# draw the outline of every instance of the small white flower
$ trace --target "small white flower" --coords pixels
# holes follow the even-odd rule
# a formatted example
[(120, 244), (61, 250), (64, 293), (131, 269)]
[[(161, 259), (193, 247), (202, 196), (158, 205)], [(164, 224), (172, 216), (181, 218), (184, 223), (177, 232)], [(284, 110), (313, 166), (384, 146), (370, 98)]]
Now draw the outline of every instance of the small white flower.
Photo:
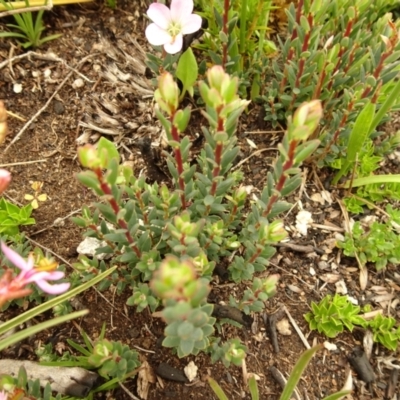
[(146, 29), (145, 33), (148, 41), (155, 46), (163, 45), (166, 52), (172, 54), (179, 52), (182, 48), (183, 44), (183, 35), (193, 33), (199, 30), (201, 27), (202, 20), (200, 16), (196, 14), (192, 14), (193, 8), (193, 0), (172, 0), (170, 9), (162, 3), (152, 3), (147, 12), (148, 17), (153, 21)]

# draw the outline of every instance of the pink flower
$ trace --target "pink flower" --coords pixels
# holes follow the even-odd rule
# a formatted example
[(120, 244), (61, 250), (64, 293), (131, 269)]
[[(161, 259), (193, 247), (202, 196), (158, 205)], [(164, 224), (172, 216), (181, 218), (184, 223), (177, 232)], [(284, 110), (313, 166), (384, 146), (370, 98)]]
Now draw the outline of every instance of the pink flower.
[(183, 42), (183, 35), (193, 33), (199, 30), (201, 27), (202, 20), (200, 16), (192, 13), (193, 9), (193, 0), (172, 0), (170, 9), (163, 4), (159, 3), (152, 3), (147, 12), (148, 17), (153, 21), (146, 29), (145, 33), (148, 40), (152, 45), (156, 46), (163, 45), (166, 52), (172, 54), (179, 52), (182, 48)]
[(0, 194), (4, 192), (7, 188), (11, 180), (11, 173), (4, 169), (0, 169)]
[(2, 391), (0, 391), (0, 400), (7, 400), (8, 398), (8, 396), (6, 392)]
[(63, 278), (65, 274), (60, 271), (50, 271), (40, 268), (34, 268), (34, 259), (32, 255), (29, 255), (28, 260), (23, 259), (20, 255), (8, 247), (3, 243), (1, 243), (1, 249), (7, 259), (18, 268), (21, 270), (20, 274), (15, 278), (9, 288), (13, 291), (19, 290), (26, 285), (30, 283), (36, 283), (41, 290), (49, 294), (59, 294), (63, 293), (69, 289), (70, 285), (69, 283), (63, 283), (51, 285), (47, 281), (59, 280)]
[[(4, 274), (0, 277), (0, 307), (6, 302), (15, 299), (27, 296), (31, 293), (31, 289), (26, 289), (24, 288), (20, 289), (14, 286), (13, 278), (14, 280), (13, 272), (10, 270), (6, 270)], [(1, 396), (0, 399), (1, 400)]]

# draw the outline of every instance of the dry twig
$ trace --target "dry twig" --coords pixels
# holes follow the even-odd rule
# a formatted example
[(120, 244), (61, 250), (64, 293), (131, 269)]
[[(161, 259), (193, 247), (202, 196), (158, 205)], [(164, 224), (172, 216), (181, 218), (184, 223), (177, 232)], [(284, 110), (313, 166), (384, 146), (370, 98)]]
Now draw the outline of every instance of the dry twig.
[(292, 325), (296, 331), (306, 348), (309, 349), (311, 348), (307, 340), (301, 331), (295, 320), (293, 318), (289, 312), (286, 306), (283, 307), (283, 308), (286, 314)]

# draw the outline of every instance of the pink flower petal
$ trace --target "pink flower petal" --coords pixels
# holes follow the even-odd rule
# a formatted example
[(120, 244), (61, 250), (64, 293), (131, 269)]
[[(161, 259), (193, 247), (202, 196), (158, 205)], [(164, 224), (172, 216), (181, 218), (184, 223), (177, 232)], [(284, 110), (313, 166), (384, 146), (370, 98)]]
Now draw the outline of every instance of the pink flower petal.
[(183, 21), (182, 30), (182, 34), (188, 34), (193, 33), (197, 31), (201, 28), (202, 23), (202, 19), (199, 15), (195, 14), (192, 14)]
[(11, 180), (11, 176), (10, 172), (4, 169), (0, 169), (0, 194), (4, 192), (7, 188)]
[[(168, 33), (167, 31), (161, 28), (157, 25), (155, 23), (151, 23), (146, 29), (145, 33), (146, 37), (150, 44), (154, 45), (155, 46), (163, 45), (170, 42), (172, 38)], [(155, 4), (159, 4), (157, 3), (152, 3)]]
[(63, 279), (65, 275), (65, 273), (61, 271), (52, 271), (54, 272), (50, 272), (47, 278), (44, 279), (48, 280), (56, 280)]
[(169, 42), (164, 44), (164, 48), (166, 52), (170, 54), (174, 54), (178, 52), (182, 49), (183, 42), (183, 38), (182, 34), (178, 34), (180, 35), (177, 35), (174, 42), (173, 43)]
[(152, 3), (147, 11), (147, 14), (150, 19), (157, 25), (161, 28), (165, 30), (167, 29), (170, 23), (171, 19), (171, 13), (169, 8), (163, 4), (159, 3)]
[(23, 258), (16, 252), (10, 248), (8, 247), (3, 243), (1, 243), (1, 247), (2, 251), (7, 259), (15, 266), (23, 271), (27, 271), (31, 270), (33, 266), (34, 260), (32, 256), (29, 256), (27, 261)]
[(172, 0), (170, 9), (171, 17), (172, 21), (178, 22), (182, 24), (183, 24), (188, 17), (192, 14), (193, 8), (193, 1), (191, 0)]
[(45, 280), (41, 280), (36, 282), (40, 289), (46, 293), (51, 294), (60, 294), (65, 292), (69, 289), (70, 285), (70, 283), (63, 283), (51, 285), (46, 281)]

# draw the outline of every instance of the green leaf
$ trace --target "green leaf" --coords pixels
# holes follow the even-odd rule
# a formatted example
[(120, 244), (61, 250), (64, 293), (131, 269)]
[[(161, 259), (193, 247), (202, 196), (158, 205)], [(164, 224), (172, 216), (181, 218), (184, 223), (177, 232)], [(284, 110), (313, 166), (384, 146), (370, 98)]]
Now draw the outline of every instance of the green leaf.
[(180, 79), (183, 85), (182, 92), (180, 96), (180, 101), (182, 100), (185, 94), (195, 83), (197, 79), (198, 75), (198, 67), (196, 59), (190, 47), (180, 56), (176, 71), (176, 77)]
[(351, 390), (342, 390), (344, 391), (337, 392), (324, 398), (323, 400), (339, 400), (348, 394), (352, 393), (351, 392)]
[(257, 382), (254, 376), (254, 374), (249, 380), (249, 388), (251, 395), (252, 400), (259, 400), (259, 394)]
[(368, 102), (358, 116), (351, 132), (347, 146), (347, 156), (345, 161), (340, 171), (337, 173), (332, 182), (335, 185), (344, 174), (346, 174), (351, 165), (356, 161), (357, 156), (360, 152), (365, 142), (368, 138), (370, 134), (370, 130), (375, 114), (376, 105), (371, 102)]
[[(0, 341), (0, 351), (20, 341), (36, 334), (37, 333), (54, 326), (73, 319), (81, 317), (85, 315), (90, 311), (87, 310), (83, 310), (49, 320), (30, 327), (5, 338)], [(3, 328), (3, 326), (0, 327)]]
[(101, 165), (103, 169), (104, 169), (108, 168), (108, 164), (112, 158), (115, 158), (118, 164), (119, 164), (120, 160), (120, 157), (117, 149), (113, 142), (112, 142), (108, 140), (103, 137), (101, 137), (98, 143), (97, 149), (99, 157), (100, 157), (101, 161)]
[(209, 383), (212, 389), (218, 398), (220, 400), (228, 400), (228, 398), (225, 394), (223, 390), (219, 384), (213, 379), (209, 377), (208, 380)]
[(366, 177), (355, 179), (352, 181), (350, 180), (345, 182), (341, 187), (347, 188), (352, 187), (358, 187), (367, 185), (372, 184), (377, 184), (396, 183), (400, 183), (400, 175), (398, 174), (391, 174), (387, 175), (373, 175)]
[(290, 400), (293, 392), (295, 388), (311, 359), (317, 351), (323, 348), (323, 345), (318, 345), (314, 347), (303, 352), (301, 356), (294, 367), (285, 387), (285, 388), (280, 397), (280, 400)]

